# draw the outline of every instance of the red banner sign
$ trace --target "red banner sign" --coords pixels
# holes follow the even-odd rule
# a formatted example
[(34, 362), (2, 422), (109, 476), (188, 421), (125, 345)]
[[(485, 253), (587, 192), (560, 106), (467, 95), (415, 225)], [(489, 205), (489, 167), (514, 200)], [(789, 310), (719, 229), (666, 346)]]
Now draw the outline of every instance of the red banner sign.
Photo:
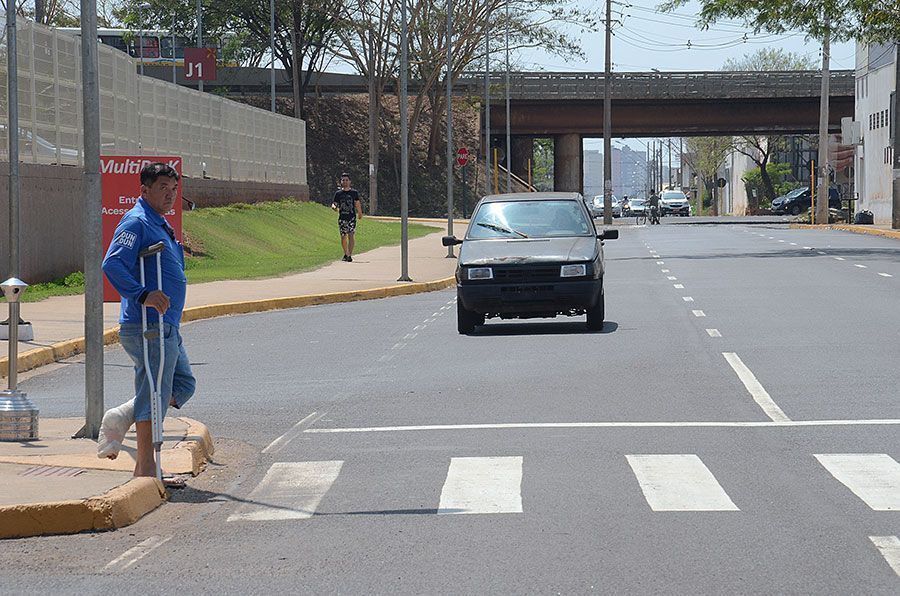
[[(115, 229), (123, 216), (137, 203), (141, 196), (140, 171), (145, 165), (156, 162), (168, 163), (181, 175), (182, 171), (182, 161), (180, 157), (114, 156), (101, 156), (102, 216), (103, 253), (105, 254), (113, 238)], [(178, 240), (182, 240), (182, 185), (178, 184), (177, 197), (174, 207), (164, 217), (173, 228)], [(121, 298), (104, 275), (104, 302), (118, 302)]]
[(184, 48), (184, 74), (185, 80), (194, 81), (212, 81), (217, 79), (217, 48), (204, 47), (202, 48)]

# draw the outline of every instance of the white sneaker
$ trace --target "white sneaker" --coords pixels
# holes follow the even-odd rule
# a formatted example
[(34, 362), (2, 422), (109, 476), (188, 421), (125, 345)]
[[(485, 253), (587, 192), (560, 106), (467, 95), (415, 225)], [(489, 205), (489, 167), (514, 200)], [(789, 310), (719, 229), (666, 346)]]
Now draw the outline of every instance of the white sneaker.
[(134, 422), (135, 398), (132, 399), (115, 408), (110, 409), (104, 414), (99, 431), (98, 448), (97, 456), (101, 459), (106, 458), (115, 459), (120, 451), (126, 434)]

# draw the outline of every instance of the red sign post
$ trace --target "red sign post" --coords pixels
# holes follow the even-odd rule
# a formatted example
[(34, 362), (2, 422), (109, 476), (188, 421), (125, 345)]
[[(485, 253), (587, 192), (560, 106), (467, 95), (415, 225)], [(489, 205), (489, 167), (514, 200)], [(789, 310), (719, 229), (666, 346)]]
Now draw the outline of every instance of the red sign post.
[[(101, 156), (102, 214), (102, 231), (104, 256), (112, 240), (115, 229), (121, 219), (137, 202), (141, 197), (140, 182), (140, 171), (145, 165), (156, 162), (168, 163), (181, 175), (182, 171), (182, 161), (180, 157), (114, 156)], [(178, 240), (182, 240), (182, 187), (180, 183), (177, 190), (177, 197), (174, 207), (164, 217), (173, 228)], [(104, 302), (118, 302), (121, 298), (104, 276)]]
[(184, 48), (184, 74), (185, 80), (194, 81), (212, 81), (217, 79), (217, 52), (216, 48)]
[(458, 149), (456, 157), (456, 161), (459, 167), (465, 167), (469, 161), (470, 155), (468, 150), (465, 146)]

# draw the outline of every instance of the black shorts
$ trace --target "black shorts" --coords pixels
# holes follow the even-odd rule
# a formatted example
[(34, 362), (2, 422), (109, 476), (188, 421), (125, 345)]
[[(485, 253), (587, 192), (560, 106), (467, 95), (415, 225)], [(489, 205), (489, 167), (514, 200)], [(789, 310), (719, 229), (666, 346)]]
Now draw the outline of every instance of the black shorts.
[(350, 219), (345, 219), (339, 218), (338, 223), (340, 232), (342, 235), (355, 233), (356, 222), (356, 218)]

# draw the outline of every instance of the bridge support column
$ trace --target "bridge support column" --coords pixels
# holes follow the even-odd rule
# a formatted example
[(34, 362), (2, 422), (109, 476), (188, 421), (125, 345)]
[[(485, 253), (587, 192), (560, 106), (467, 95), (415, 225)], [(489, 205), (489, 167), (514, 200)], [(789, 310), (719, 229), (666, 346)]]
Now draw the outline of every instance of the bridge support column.
[(533, 168), (533, 160), (534, 150), (533, 152), (534, 141), (532, 137), (518, 136), (511, 137), (511, 172), (523, 180), (528, 181), (528, 164), (530, 159)]
[(583, 159), (582, 140), (580, 134), (571, 133), (554, 136), (554, 191), (583, 193)]

